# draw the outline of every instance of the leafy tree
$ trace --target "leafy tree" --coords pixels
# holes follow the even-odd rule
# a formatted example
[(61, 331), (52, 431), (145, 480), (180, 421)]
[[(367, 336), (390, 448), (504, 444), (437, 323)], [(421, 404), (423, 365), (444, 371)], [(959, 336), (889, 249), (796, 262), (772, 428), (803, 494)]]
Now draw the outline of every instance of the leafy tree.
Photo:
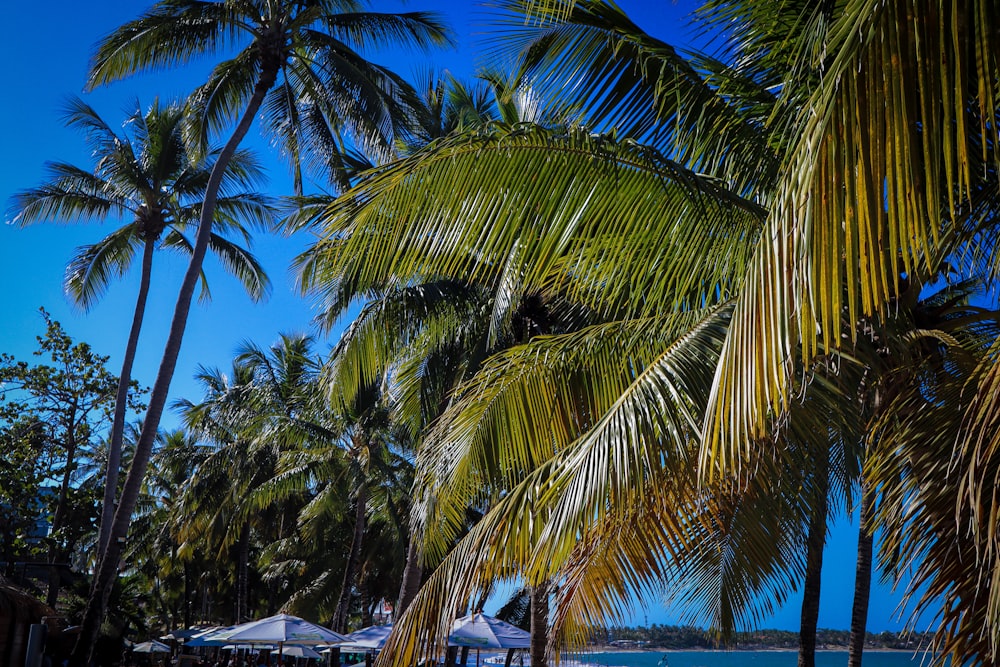
[[(47, 357), (48, 363), (30, 363), (5, 354), (0, 357), (0, 381), (4, 388), (0, 401), (0, 413), (5, 425), (4, 432), (15, 446), (12, 453), (30, 454), (23, 447), (34, 451), (43, 468), (34, 470), (21, 468), (28, 475), (19, 485), (35, 486), (32, 478), (42, 477), (41, 483), (53, 483), (56, 490), (32, 510), (26, 516), (37, 516), (39, 512), (50, 512), (49, 535), (47, 539), (47, 559), (52, 568), (48, 586), (47, 601), (50, 606), (56, 606), (61, 581), (58, 564), (67, 562), (80, 538), (92, 529), (94, 499), (78, 486), (80, 465), (93, 451), (110, 422), (119, 380), (105, 368), (108, 357), (96, 354), (87, 343), (76, 343), (43, 309), (42, 316), (46, 326), (46, 333), (38, 338), (38, 348), (34, 356)], [(132, 412), (141, 409), (138, 388), (133, 386), (128, 407)]]
[(0, 519), (0, 555), (4, 562), (3, 577), (14, 580), (16, 564), (18, 560), (26, 561), (33, 558), (37, 549), (39, 521), (44, 513), (41, 488), (45, 472), (43, 452), (45, 447), (43, 436), (43, 426), (28, 415), (23, 417), (9, 412), (9, 405), (5, 404), (3, 411), (3, 427), (0, 431), (0, 446), (5, 454), (0, 459), (0, 505), (3, 509)]

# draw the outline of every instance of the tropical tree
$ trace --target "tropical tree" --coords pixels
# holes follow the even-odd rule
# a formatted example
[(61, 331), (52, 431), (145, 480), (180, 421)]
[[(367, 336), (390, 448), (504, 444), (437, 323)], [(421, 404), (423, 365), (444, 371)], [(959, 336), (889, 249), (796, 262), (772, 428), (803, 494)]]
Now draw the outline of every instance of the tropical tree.
[(134, 582), (141, 582), (141, 599), (149, 623), (168, 630), (178, 627), (188, 627), (194, 623), (197, 576), (212, 563), (206, 548), (184, 549), (181, 541), (177, 539), (175, 515), (184, 484), (207, 454), (207, 447), (183, 431), (161, 432), (153, 458), (153, 471), (144, 487), (131, 530), (132, 537), (126, 555), (129, 564), (128, 575)]
[[(80, 247), (67, 267), (65, 286), (68, 296), (78, 305), (88, 311), (106, 291), (112, 278), (123, 276), (131, 269), (138, 253), (141, 258), (138, 294), (122, 364), (108, 452), (98, 556), (105, 552), (117, 494), (128, 390), (152, 277), (153, 256), (158, 247), (190, 255), (193, 247), (184, 231), (197, 226), (205, 190), (218, 150), (202, 160), (186, 148), (182, 138), (184, 107), (178, 104), (163, 106), (156, 100), (145, 112), (137, 105), (124, 124), (126, 131), (119, 134), (90, 107), (77, 97), (68, 102), (65, 113), (67, 125), (83, 132), (96, 161), (92, 171), (65, 163), (49, 164), (50, 180), (40, 186), (16, 194), (13, 200), (14, 223), (22, 226), (42, 222), (104, 219), (115, 215), (126, 223), (97, 243)], [(267, 227), (273, 215), (269, 199), (253, 191), (262, 183), (262, 171), (250, 152), (236, 152), (223, 175), (214, 218), (215, 229), (207, 243), (225, 269), (238, 278), (253, 300), (264, 298), (270, 283), (262, 267), (249, 251), (225, 238), (232, 233), (250, 241), (246, 226)], [(202, 297), (208, 297), (207, 283), (202, 275)]]
[(240, 623), (250, 619), (249, 594), (248, 590), (252, 533), (255, 525), (273, 519), (267, 513), (251, 512), (247, 507), (248, 496), (275, 473), (277, 454), (273, 447), (255, 447), (254, 437), (260, 417), (253, 387), (254, 370), (246, 364), (234, 363), (231, 372), (226, 374), (216, 369), (200, 369), (196, 378), (204, 388), (204, 399), (197, 404), (183, 398), (175, 404), (188, 432), (206, 444), (206, 456), (179, 487), (179, 498), (172, 519), (174, 533), (189, 551), (205, 549), (221, 563), (226, 562), (232, 549), (236, 549), (234, 580), (235, 590), (232, 623)]
[[(933, 281), (945, 238), (976, 239), (977, 259), (988, 256), (992, 235), (987, 223), (995, 180), (988, 162), (972, 169), (974, 149), (992, 150), (986, 136), (969, 134), (993, 121), (991, 84), (957, 87), (927, 74), (928, 52), (943, 53), (961, 82), (995, 81), (995, 60), (983, 48), (990, 40), (936, 39), (929, 25), (968, 26), (982, 6), (956, 8), (959, 18), (937, 13), (937, 3), (908, 3), (909, 22), (901, 5), (850, 5), (710, 3), (709, 15), (732, 27), (731, 66), (702, 57), (693, 64), (641, 34), (607, 4), (595, 2), (531, 2), (521, 9), (533, 19), (524, 25), (527, 72), (570, 74), (548, 79), (552, 88), (572, 90), (594, 109), (593, 119), (665, 148), (686, 167), (710, 175), (708, 180), (678, 169), (664, 170), (657, 183), (640, 187), (645, 152), (604, 140), (561, 145), (538, 132), (440, 142), (431, 150), (378, 171), (328, 211), (328, 237), (316, 245), (330, 287), (358, 289), (457, 275), (489, 285), (510, 270), (527, 282), (569, 295), (602, 314), (620, 307), (630, 327), (654, 314), (688, 315), (687, 332), (653, 338), (663, 346), (629, 360), (634, 376), (608, 363), (603, 377), (626, 380), (592, 409), (590, 432), (566, 438), (567, 457), (541, 465), (513, 490), (452, 558), (490, 572), (450, 565), (433, 585), (444, 613), (413, 617), (426, 628), (488, 577), (517, 568), (531, 578), (558, 571), (556, 563), (573, 564), (566, 535), (584, 546), (577, 563), (590, 562), (598, 544), (578, 536), (591, 535), (617, 547), (638, 533), (620, 522), (660, 507), (662, 524), (678, 532), (657, 537), (652, 553), (622, 550), (602, 589), (578, 566), (574, 592), (589, 584), (589, 611), (567, 599), (565, 612), (586, 620), (595, 608), (612, 609), (622, 571), (643, 583), (658, 579), (661, 568), (696, 531), (676, 523), (677, 508), (698, 507), (676, 482), (644, 506), (627, 494), (647, 492), (665, 472), (654, 463), (663, 451), (642, 448), (670, 442), (673, 455), (697, 461), (704, 480), (731, 478), (739, 495), (753, 490), (763, 463), (785, 457), (773, 429), (791, 415), (793, 398), (824, 383), (814, 364), (835, 364), (842, 341), (863, 337), (863, 318), (877, 315), (886, 294), (898, 295), (903, 274), (917, 286)], [(469, 389), (480, 405), (493, 408), (503, 394), (490, 383), (511, 387), (509, 407), (493, 423), (524, 423), (556, 413), (550, 393), (560, 379), (526, 373), (517, 385), (514, 356)], [(734, 205), (757, 224), (705, 229), (706, 208), (643, 207), (677, 182), (676, 199)], [(552, 155), (571, 147), (620, 178), (604, 191), (600, 174), (572, 173)], [(912, 76), (909, 89), (874, 64), (886, 38)], [(944, 154), (931, 188), (904, 156)], [(593, 465), (598, 443), (619, 455), (621, 467)], [(739, 78), (739, 66), (762, 53), (761, 75)], [(935, 101), (919, 109), (929, 122), (902, 127), (920, 99)], [(557, 343), (522, 350), (552, 362)], [(892, 237), (897, 249), (868, 252), (870, 241)], [(862, 190), (868, 201), (887, 199), (860, 209), (847, 205)], [(482, 412), (463, 421), (465, 439), (483, 420)], [(877, 90), (891, 78), (893, 104), (885, 105)], [(399, 661), (411, 660), (413, 643), (397, 644)], [(715, 376), (707, 381), (694, 372), (695, 358)], [(732, 294), (734, 325), (721, 320)], [(578, 19), (585, 29), (573, 32), (560, 17)], [(988, 70), (961, 69), (964, 64), (989, 60)], [(761, 208), (734, 199), (736, 193), (754, 196)], [(934, 233), (916, 228), (928, 219), (940, 222)], [(584, 73), (584, 86), (567, 85), (567, 79)], [(432, 645), (435, 631), (424, 629), (419, 639)], [(698, 435), (707, 437), (693, 452), (685, 449)], [(883, 281), (859, 290), (854, 279)], [(365, 265), (353, 259), (361, 247), (368, 252)], [(693, 427), (669, 430), (672, 418)], [(977, 422), (991, 414), (985, 401)], [(902, 239), (918, 239), (900, 251)], [(948, 209), (963, 213), (946, 221)], [(842, 142), (845, 126), (853, 142)]]
[[(352, 46), (370, 47), (388, 43), (428, 44), (446, 42), (446, 30), (430, 16), (419, 13), (395, 15), (360, 12), (361, 4), (353, 1), (288, 3), (277, 0), (241, 3), (164, 0), (102, 40), (92, 63), (88, 85), (92, 87), (117, 81), (136, 72), (183, 63), (198, 55), (237, 52), (215, 67), (208, 82), (192, 96), (192, 135), (204, 136), (238, 117), (237, 124), (218, 156), (206, 187), (191, 261), (181, 285), (165, 349), (134, 458), (113, 523), (109, 547), (97, 572), (74, 658), (76, 664), (88, 663), (120, 555), (117, 538), (124, 539), (166, 401), (192, 298), (210, 237), (220, 188), (225, 170), (272, 89), (279, 91), (266, 107), (282, 137), (290, 142), (288, 153), (296, 164), (302, 152), (301, 138), (309, 120), (322, 119), (316, 136), (329, 137), (322, 127), (352, 130), (356, 145), (377, 147), (388, 125), (398, 79), (359, 56)], [(294, 101), (310, 105), (301, 109)]]

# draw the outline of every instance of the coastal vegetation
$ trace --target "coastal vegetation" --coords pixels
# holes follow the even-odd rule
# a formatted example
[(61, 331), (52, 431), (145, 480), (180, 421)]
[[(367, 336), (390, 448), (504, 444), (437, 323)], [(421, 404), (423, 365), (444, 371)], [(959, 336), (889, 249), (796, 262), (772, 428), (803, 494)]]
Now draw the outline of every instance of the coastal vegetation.
[[(51, 181), (14, 197), (10, 212), (22, 224), (119, 216), (123, 227), (73, 258), (66, 291), (85, 308), (144, 253), (134, 322), (120, 378), (104, 373), (98, 425), (48, 432), (30, 404), (60, 387), (53, 371), (5, 357), (2, 365), (32, 400), (5, 395), (0, 435), (11, 453), (1, 472), (11, 485), (2, 500), (18, 517), (3, 526), (4, 576), (38, 587), (39, 544), (47, 544), (48, 603), (79, 627), (70, 661), (89, 665), (99, 638), (204, 623), (230, 624), (280, 609), (315, 618), (339, 631), (370, 623), (382, 599), (396, 602), (396, 624), (378, 664), (410, 666), (442, 653), (452, 618), (483, 606), (501, 585), (517, 589), (503, 613), (532, 632), (531, 661), (541, 667), (556, 650), (584, 646), (625, 619), (632, 595), (661, 594), (701, 629), (615, 630), (619, 638), (667, 647), (706, 635), (726, 645), (783, 644), (788, 636), (753, 629), (797, 590), (804, 591), (797, 645), (801, 667), (814, 666), (817, 645), (846, 645), (854, 667), (872, 640), (865, 627), (873, 566), (888, 580), (908, 580), (910, 611), (941, 621), (921, 642), (935, 660), (993, 664), (1000, 620), (995, 483), (1000, 468), (996, 213), (1000, 208), (996, 130), (1000, 75), (996, 3), (987, 0), (707, 1), (696, 17), (717, 43), (712, 53), (685, 53), (647, 33), (614, 3), (602, 0), (498, 0), (488, 68), (476, 84), (441, 75), (415, 84), (360, 54), (386, 46), (445, 47), (452, 35), (439, 17), (421, 11), (383, 15), (353, 0), (162, 0), (99, 41), (90, 68), (91, 89), (204, 56), (218, 59), (207, 80), (182, 103), (136, 108), (122, 136), (81, 100), (70, 102), (67, 118), (92, 142), (93, 170), (55, 163)], [(320, 304), (316, 336), (336, 336), (328, 351), (313, 336), (284, 333), (269, 347), (248, 340), (226, 369), (196, 368), (203, 396), (172, 397), (180, 428), (160, 429), (191, 304), (210, 247), (257, 298), (267, 290), (263, 266), (217, 231), (250, 240), (245, 224), (309, 238), (293, 266), (302, 295)], [(147, 396), (131, 383), (155, 249), (189, 254), (158, 374)], [(846, 639), (817, 629), (823, 547), (831, 520), (856, 510), (860, 519), (854, 611)], [(257, 121), (292, 169), (292, 186), (280, 203), (260, 192), (256, 159), (239, 147)], [(55, 566), (74, 559), (65, 596)], [(75, 350), (50, 321), (48, 339)], [(25, 513), (51, 520), (44, 537)]]
[[(749, 632), (736, 632), (731, 641), (724, 644), (703, 629), (691, 626), (674, 626), (654, 624), (648, 627), (621, 627), (609, 628), (605, 640), (596, 642), (593, 646), (609, 651), (634, 649), (654, 651), (659, 649), (668, 650), (717, 650), (722, 649), (741, 650), (797, 649), (799, 644), (799, 633), (794, 631), (771, 629), (760, 629)], [(917, 651), (932, 640), (930, 633), (912, 632), (901, 633), (884, 631), (877, 633), (865, 633), (865, 648), (880, 650), (900, 650)], [(851, 640), (851, 631), (820, 628), (816, 630), (816, 644), (824, 649), (847, 649)]]

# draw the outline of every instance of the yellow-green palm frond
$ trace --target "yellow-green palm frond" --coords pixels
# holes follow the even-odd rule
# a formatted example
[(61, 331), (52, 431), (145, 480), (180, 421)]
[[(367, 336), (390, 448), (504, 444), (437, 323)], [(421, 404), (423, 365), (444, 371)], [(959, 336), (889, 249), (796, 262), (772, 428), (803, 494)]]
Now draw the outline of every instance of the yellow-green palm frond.
[(458, 389), (458, 398), (440, 420), (419, 452), (418, 469), (426, 503), (415, 510), (430, 560), (440, 556), (464, 523), (464, 507), (492, 503), (533, 469), (557, 455), (567, 457), (566, 469), (560, 468), (566, 485), (555, 511), (559, 521), (549, 544), (554, 560), (573, 545), (562, 538), (585, 528), (622, 484), (641, 484), (649, 471), (684, 460), (685, 443), (694, 434), (708, 395), (713, 364), (724, 336), (729, 309), (722, 307), (697, 313), (595, 325), (575, 333), (538, 338), (491, 358), (470, 381)]
[[(828, 30), (822, 80), (805, 97), (773, 210), (740, 295), (706, 427), (711, 436), (706, 454), (728, 464), (739, 457), (734, 444), (751, 440), (770, 416), (784, 411), (797, 386), (796, 371), (822, 350), (842, 346), (842, 323), (881, 313), (900, 291), (903, 277), (914, 285), (929, 281), (953, 232), (974, 207), (968, 202), (980, 173), (990, 177), (997, 155), (988, 135), (994, 125), (998, 75), (996, 20), (991, 2), (947, 3), (923, 0), (895, 3), (867, 0), (846, 5)], [(852, 323), (845, 332), (849, 338), (857, 334)]]
[(686, 619), (727, 637), (740, 628), (754, 627), (777, 609), (798, 584), (802, 568), (801, 546), (803, 518), (794, 498), (774, 493), (770, 466), (761, 466), (761, 474), (748, 486), (737, 487), (730, 479), (711, 486), (700, 486), (694, 467), (665, 469), (629, 497), (629, 502), (611, 511), (583, 535), (559, 575), (551, 631), (558, 645), (582, 646), (595, 629), (622, 621), (632, 612), (630, 600), (662, 597), (684, 613)]

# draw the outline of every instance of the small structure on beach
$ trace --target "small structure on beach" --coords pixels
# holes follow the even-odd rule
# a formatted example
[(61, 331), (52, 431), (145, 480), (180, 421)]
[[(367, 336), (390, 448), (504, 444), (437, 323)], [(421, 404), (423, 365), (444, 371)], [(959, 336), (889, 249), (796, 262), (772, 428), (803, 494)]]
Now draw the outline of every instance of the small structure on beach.
[(39, 600), (0, 577), (0, 667), (24, 667), (31, 626), (55, 618), (55, 612)]

